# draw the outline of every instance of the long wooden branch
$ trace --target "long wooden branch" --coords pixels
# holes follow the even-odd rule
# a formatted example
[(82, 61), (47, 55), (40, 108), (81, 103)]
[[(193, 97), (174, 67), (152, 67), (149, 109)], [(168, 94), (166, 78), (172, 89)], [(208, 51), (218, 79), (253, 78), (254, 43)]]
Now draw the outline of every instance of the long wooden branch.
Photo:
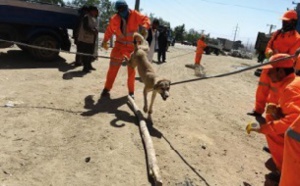
[(155, 151), (152, 140), (150, 135), (145, 121), (143, 118), (144, 118), (140, 110), (131, 96), (128, 96), (129, 103), (130, 103), (133, 109), (135, 114), (139, 121), (139, 126), (141, 131), (142, 137), (143, 140), (145, 145), (148, 162), (148, 167), (150, 175), (154, 178), (156, 186), (162, 186), (162, 179), (161, 177), (159, 168), (157, 164), (157, 160), (156, 158)]

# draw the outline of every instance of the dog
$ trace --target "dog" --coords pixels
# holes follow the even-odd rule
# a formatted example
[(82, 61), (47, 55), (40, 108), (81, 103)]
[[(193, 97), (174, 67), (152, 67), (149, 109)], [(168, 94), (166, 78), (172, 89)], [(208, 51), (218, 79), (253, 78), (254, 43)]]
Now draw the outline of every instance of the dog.
[[(144, 106), (143, 108), (144, 112), (149, 114), (150, 116), (153, 112), (153, 106), (157, 93), (159, 93), (164, 101), (169, 97), (169, 93), (171, 82), (170, 80), (163, 78), (158, 77), (150, 63), (147, 56), (148, 54), (149, 48), (148, 43), (144, 38), (143, 36), (138, 33), (134, 33), (133, 37), (134, 39), (134, 50), (131, 55), (129, 59), (125, 57), (125, 60), (129, 66), (133, 68), (137, 67), (139, 75), (141, 79), (144, 84), (143, 97), (144, 95)], [(147, 94), (151, 91), (152, 91), (152, 95), (150, 105), (148, 110), (148, 107)]]

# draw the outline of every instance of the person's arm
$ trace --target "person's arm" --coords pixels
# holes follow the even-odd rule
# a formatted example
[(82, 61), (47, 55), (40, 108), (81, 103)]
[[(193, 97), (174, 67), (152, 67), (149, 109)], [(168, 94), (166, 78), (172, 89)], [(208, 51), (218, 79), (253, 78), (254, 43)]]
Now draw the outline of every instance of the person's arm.
[(89, 32), (94, 33), (94, 28), (91, 28), (89, 25), (89, 20), (88, 16), (85, 16), (83, 19), (83, 26), (84, 30), (88, 31)]
[(272, 47), (274, 46), (272, 46), (274, 41), (277, 37), (280, 31), (278, 30), (275, 32), (274, 32), (271, 38), (268, 43), (266, 48), (265, 51), (266, 56), (270, 55), (269, 54), (269, 53), (273, 53), (274, 52)]
[(136, 14), (138, 24), (145, 28), (145, 29), (149, 29), (150, 27), (150, 19), (146, 16), (136, 11), (133, 12)]
[(121, 18), (118, 18), (118, 16), (116, 13), (110, 20), (105, 32), (103, 41), (107, 42), (112, 36), (114, 34), (118, 35), (117, 36), (122, 34), (121, 30), (120, 29)]
[(284, 134), (285, 132), (288, 128), (295, 120), (299, 115), (300, 111), (300, 90), (291, 86), (287, 88), (286, 88), (283, 93), (281, 97), (283, 104), (281, 106), (284, 112), (284, 117), (278, 120), (272, 121), (266, 124), (261, 126), (260, 132), (264, 134)]

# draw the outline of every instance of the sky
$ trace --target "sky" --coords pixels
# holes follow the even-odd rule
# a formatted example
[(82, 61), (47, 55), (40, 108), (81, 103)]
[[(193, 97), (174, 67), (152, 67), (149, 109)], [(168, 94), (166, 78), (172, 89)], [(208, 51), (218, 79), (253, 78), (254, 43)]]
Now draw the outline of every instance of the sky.
[[(213, 37), (221, 37), (234, 40), (235, 30), (236, 32), (236, 40), (241, 40), (246, 45), (254, 45), (255, 43), (258, 32), (262, 32), (269, 33), (270, 25), (276, 25), (276, 29), (280, 29), (282, 24), (280, 19), (287, 8), (292, 9), (296, 7), (296, 5), (292, 3), (292, 0), (140, 0), (140, 7), (143, 13), (147, 14), (154, 13), (154, 17), (160, 17), (171, 23), (171, 27), (173, 28), (179, 25), (185, 24), (186, 31), (192, 28), (200, 32), (204, 30), (205, 35), (209, 33)], [(134, 9), (135, 0), (126, 0), (130, 8)]]
[[(155, 17), (161, 17), (166, 21), (170, 22), (172, 28), (184, 24), (187, 31), (190, 29), (194, 29), (200, 32), (204, 30), (205, 35), (209, 33), (211, 37), (220, 37), (234, 40), (234, 36), (236, 35), (235, 40), (241, 40), (244, 45), (254, 45), (255, 43), (258, 31), (268, 33), (271, 25), (276, 25), (276, 29), (280, 29), (282, 24), (280, 18), (287, 9), (294, 9), (296, 6), (292, 0), (140, 0), (140, 9), (142, 9), (142, 13), (147, 14), (153, 13)], [(134, 10), (135, 4), (135, 0), (126, 0), (130, 8)]]

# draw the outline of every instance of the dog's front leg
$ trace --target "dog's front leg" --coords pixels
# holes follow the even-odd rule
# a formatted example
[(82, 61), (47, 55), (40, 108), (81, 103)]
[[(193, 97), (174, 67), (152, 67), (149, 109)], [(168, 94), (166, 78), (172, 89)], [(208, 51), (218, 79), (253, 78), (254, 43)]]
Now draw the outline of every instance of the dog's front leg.
[(145, 87), (143, 91), (144, 99), (144, 105), (143, 109), (145, 113), (148, 111), (148, 107), (147, 96), (148, 92), (146, 88)]
[(149, 112), (147, 113), (152, 114), (153, 112), (153, 107), (154, 101), (157, 93), (154, 89), (152, 94), (151, 101), (149, 109)]

